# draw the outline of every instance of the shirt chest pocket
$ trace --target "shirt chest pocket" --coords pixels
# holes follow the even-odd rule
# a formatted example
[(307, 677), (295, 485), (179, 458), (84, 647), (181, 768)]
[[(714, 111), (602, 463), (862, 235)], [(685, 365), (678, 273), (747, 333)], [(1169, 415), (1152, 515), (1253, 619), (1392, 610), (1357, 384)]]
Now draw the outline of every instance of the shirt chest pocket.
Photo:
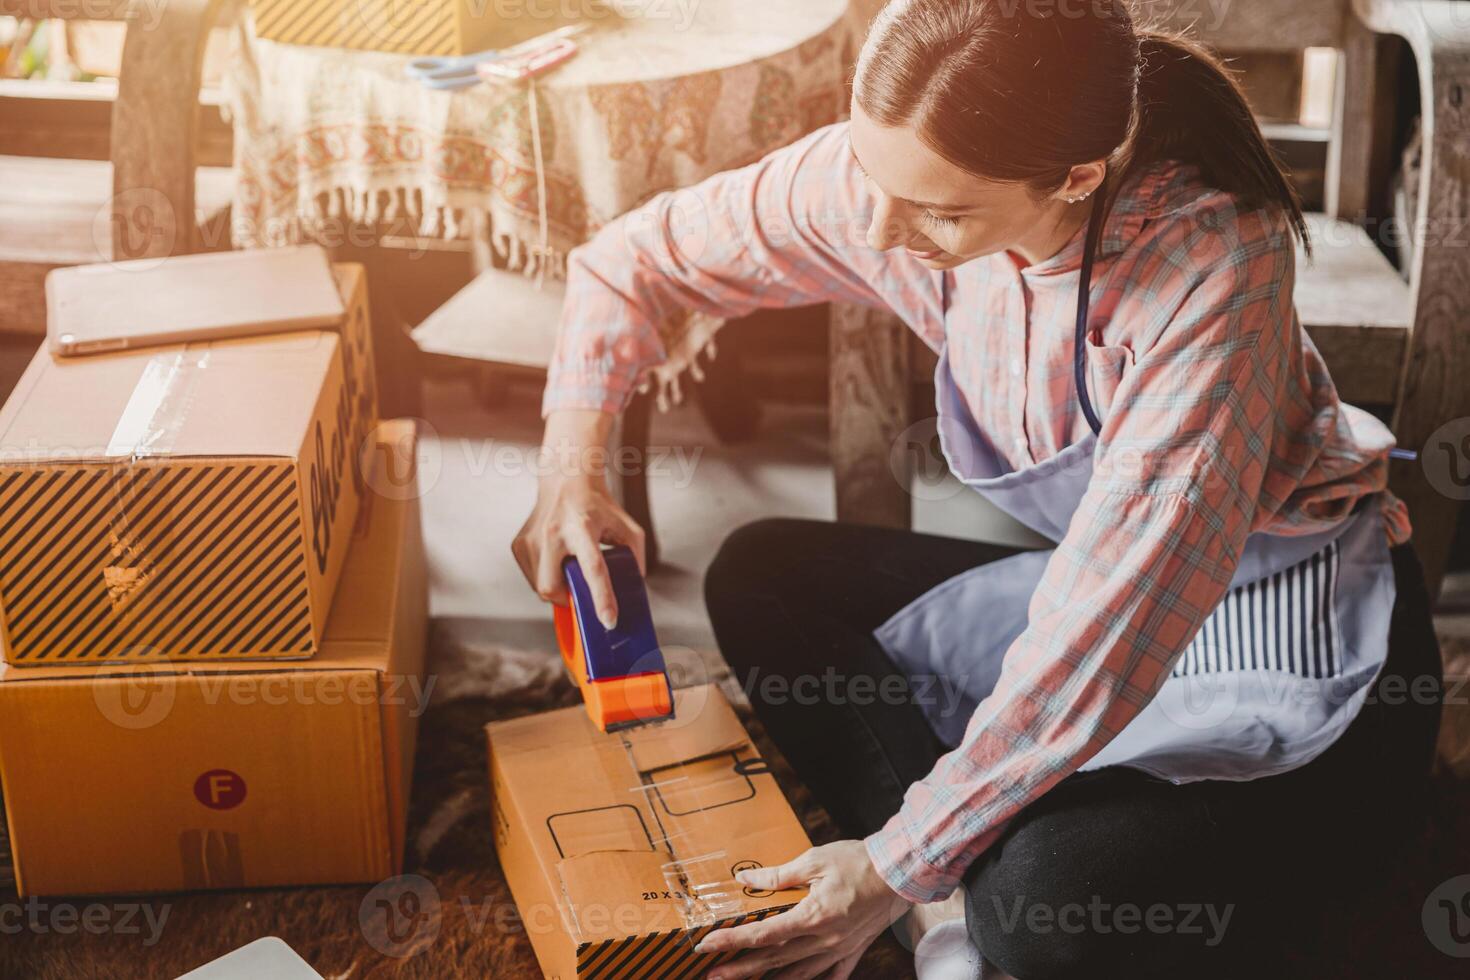
[(1114, 345), (1099, 343), (1097, 331), (1093, 331), (1089, 336), (1087, 346), (1087, 376), (1089, 394), (1096, 411), (1104, 416), (1113, 403), (1114, 397), (1127, 373), (1132, 370), (1134, 363), (1134, 353), (1127, 345)]

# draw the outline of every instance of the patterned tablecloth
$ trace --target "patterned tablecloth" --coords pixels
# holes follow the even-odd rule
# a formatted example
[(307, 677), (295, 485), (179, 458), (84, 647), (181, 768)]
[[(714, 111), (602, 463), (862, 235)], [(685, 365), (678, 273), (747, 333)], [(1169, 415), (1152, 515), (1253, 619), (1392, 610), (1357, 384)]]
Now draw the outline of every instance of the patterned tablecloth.
[[(232, 233), (237, 247), (261, 247), (311, 240), (334, 218), (395, 227), (399, 234), (468, 237), (474, 210), (487, 215), (491, 245), (509, 269), (564, 276), (566, 253), (610, 220), (656, 194), (750, 162), (810, 131), (846, 116), (846, 83), (870, 5), (839, 0), (673, 0), (643, 3), (638, 17), (598, 16), (580, 38), (578, 56), (533, 85), (482, 85), (452, 93), (429, 90), (404, 75), (406, 57), (275, 43), (254, 37), (247, 17), (236, 30), (226, 88), (235, 128), (236, 194)], [(719, 324), (698, 317), (664, 326), (670, 364), (656, 375), (662, 392), (707, 344)]]

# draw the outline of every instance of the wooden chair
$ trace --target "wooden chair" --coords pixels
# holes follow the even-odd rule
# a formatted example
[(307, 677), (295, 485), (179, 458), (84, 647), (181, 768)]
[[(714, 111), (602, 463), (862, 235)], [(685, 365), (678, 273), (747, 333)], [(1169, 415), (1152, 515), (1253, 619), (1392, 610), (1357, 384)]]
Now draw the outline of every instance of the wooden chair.
[[(1155, 18), (1180, 23), (1220, 50), (1285, 52), (1325, 46), (1340, 51), (1333, 124), (1326, 159), (1325, 212), (1309, 216), (1317, 258), (1299, 263), (1295, 299), (1302, 322), (1326, 361), (1345, 400), (1377, 411), (1389, 420), (1401, 446), (1423, 451), (1438, 426), (1470, 414), (1470, 246), (1470, 197), (1462, 143), (1470, 136), (1470, 17), (1452, 0), (1239, 0), (1218, 24), (1204, 24), (1197, 5), (1184, 0), (1156, 0), (1146, 8)], [(935, 358), (890, 313), (833, 305), (831, 326), (831, 437), (839, 519), (903, 527), (910, 525), (910, 495), (893, 473), (904, 458), (889, 451), (909, 424), (908, 395), (912, 380), (931, 377)], [(1407, 284), (1361, 227), (1375, 212), (1375, 199), (1386, 194), (1398, 49), (1394, 34), (1408, 42), (1420, 75), (1424, 147), (1411, 274)], [(1461, 504), (1430, 486), (1420, 462), (1392, 462), (1390, 487), (1408, 503), (1431, 595), (1438, 593)]]
[[(158, 257), (229, 246), (228, 211), (234, 188), (229, 168), (200, 166), (200, 76), (207, 33), (235, 0), (172, 0), (160, 5), (143, 5), (127, 0), (0, 0), (0, 14), (26, 18), (117, 20), (128, 22), (118, 83), (0, 82), (0, 144), (10, 155), (0, 155), (0, 335), (41, 335), (45, 328), (44, 277), (55, 267), (102, 261)], [(206, 160), (228, 164), (227, 149), (221, 161), (218, 138), (206, 150)]]

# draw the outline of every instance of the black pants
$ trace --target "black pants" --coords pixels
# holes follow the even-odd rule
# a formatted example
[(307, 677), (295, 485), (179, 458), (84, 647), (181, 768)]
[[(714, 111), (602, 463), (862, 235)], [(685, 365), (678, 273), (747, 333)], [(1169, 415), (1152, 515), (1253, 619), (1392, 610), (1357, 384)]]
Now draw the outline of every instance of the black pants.
[[(1268, 976), (1283, 951), (1311, 942), (1322, 897), (1349, 887), (1372, 888), (1375, 860), (1388, 861), (1422, 806), (1439, 720), (1440, 658), (1417, 558), (1406, 545), (1393, 551), (1398, 594), (1391, 623), (1390, 654), (1379, 686), (1345, 734), (1317, 760), (1288, 773), (1246, 782), (1209, 781), (1175, 785), (1123, 767), (1074, 774), (1019, 814), (965, 875), (968, 926), (983, 955), (1020, 980), (1055, 978), (1237, 976), (1237, 963), (1250, 963), (1250, 976)], [(998, 546), (871, 527), (779, 519), (744, 526), (727, 539), (708, 572), (705, 595), (719, 645), (772, 738), (846, 834), (860, 838), (881, 827), (900, 806), (906, 786), (927, 774), (944, 748), (930, 730), (908, 685), (870, 632), (917, 596), (961, 571), (1015, 552)]]

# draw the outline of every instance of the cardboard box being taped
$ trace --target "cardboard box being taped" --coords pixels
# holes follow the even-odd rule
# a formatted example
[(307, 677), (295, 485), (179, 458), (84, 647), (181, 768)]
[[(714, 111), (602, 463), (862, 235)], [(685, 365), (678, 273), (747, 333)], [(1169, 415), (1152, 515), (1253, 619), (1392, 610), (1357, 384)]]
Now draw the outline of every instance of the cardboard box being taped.
[[(302, 45), (336, 47), (415, 55), (460, 55), (511, 45), (571, 22), (550, 4), (532, 16), (527, 8), (520, 9), (522, 16), (502, 17), (498, 6), (485, 0), (250, 0), (256, 35), (265, 39)], [(587, 10), (600, 9), (595, 0), (589, 0)]]
[[(369, 495), (356, 528), (320, 653), (308, 662), (14, 667), (0, 666), (0, 770), (17, 882), (21, 895), (91, 894), (378, 881), (399, 873), (417, 722), (432, 690), (423, 673), (427, 605), (425, 568), (417, 500), (411, 491)], [(395, 467), (397, 489), (409, 491), (414, 454), (411, 423), (396, 421), (380, 426), (379, 465)]]
[(7, 662), (20, 665), (66, 662), (129, 662), (174, 659), (299, 658), (312, 655), (322, 634), (361, 493), (360, 441), (370, 428), (369, 404), (350, 388), (337, 332), (311, 331), (146, 349), (59, 360), (39, 351), (0, 414), (0, 615)]
[(811, 846), (804, 830), (720, 689), (710, 685), (676, 691), (676, 718), (666, 723), (608, 735), (595, 730), (581, 706), (487, 725), (493, 829), (500, 861), (544, 974), (556, 980), (699, 976), (716, 962), (716, 956), (695, 954), (692, 947), (714, 928), (774, 915), (800, 901), (803, 891), (762, 892), (744, 888), (732, 879), (737, 870), (788, 862)]

